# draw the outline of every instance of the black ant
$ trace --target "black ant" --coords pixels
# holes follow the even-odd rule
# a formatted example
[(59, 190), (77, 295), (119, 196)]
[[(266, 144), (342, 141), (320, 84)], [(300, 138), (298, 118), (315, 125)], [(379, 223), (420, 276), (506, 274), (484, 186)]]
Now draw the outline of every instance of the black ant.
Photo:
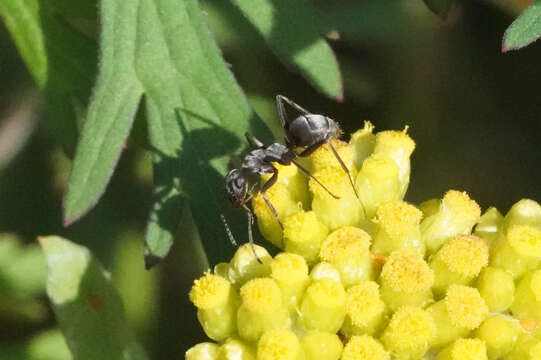
[[(240, 167), (232, 170), (226, 175), (225, 182), (225, 189), (231, 201), (238, 206), (244, 209), (248, 217), (248, 235), (250, 244), (253, 252), (257, 260), (261, 262), (255, 251), (252, 232), (252, 226), (254, 222), (253, 213), (247, 205), (247, 203), (255, 194), (260, 193), (266, 204), (283, 230), (283, 226), (279, 219), (278, 213), (266, 194), (266, 192), (271, 186), (275, 184), (278, 178), (278, 169), (271, 163), (276, 162), (283, 165), (287, 165), (294, 164), (303, 172), (321, 186), (332, 196), (337, 199), (339, 198), (333, 194), (306, 169), (295, 160), (298, 155), (291, 147), (278, 143), (273, 143), (266, 146), (251, 134), (245, 133), (247, 140), (252, 149), (244, 158)], [(227, 224), (223, 215), (220, 217), (226, 228), (227, 234), (231, 242), (236, 246), (236, 242)], [(272, 175), (262, 186), (260, 179), (261, 175), (273, 173)]]
[[(328, 144), (331, 150), (343, 169), (346, 173), (357, 199), (360, 199), (356, 189), (351, 175), (348, 169), (331, 142), (332, 139), (338, 139), (343, 133), (336, 122), (330, 118), (323, 115), (313, 114), (303, 108), (283, 95), (277, 95), (276, 98), (277, 109), (281, 124), (285, 132), (285, 142), (288, 148), (292, 150), (299, 146), (305, 148), (297, 156), (302, 157), (306, 157), (310, 155), (322, 145)], [(284, 103), (286, 103), (301, 114), (291, 121), (288, 121)]]

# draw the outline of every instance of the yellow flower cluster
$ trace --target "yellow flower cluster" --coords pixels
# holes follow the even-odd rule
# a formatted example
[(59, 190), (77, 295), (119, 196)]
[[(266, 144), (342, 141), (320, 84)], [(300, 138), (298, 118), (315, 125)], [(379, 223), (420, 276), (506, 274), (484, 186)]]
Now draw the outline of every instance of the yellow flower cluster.
[(252, 203), (261, 233), (282, 251), (273, 257), (262, 247), (256, 245), (259, 263), (247, 245), (241, 246), (229, 263), (222, 263), (196, 280), (190, 293), (190, 299), (197, 308), (198, 318), (207, 336), (214, 341), (196, 345), (186, 352), (186, 360), (413, 360), (417, 359), (456, 360), (470, 359), (541, 360), (541, 206), (533, 200), (519, 200), (504, 217), (496, 208), (490, 208), (481, 215), (481, 208), (465, 192), (450, 190), (440, 199), (432, 199), (415, 206), (402, 200), (409, 184), (410, 160), (415, 144), (405, 131), (385, 131), (374, 134), (372, 124), (366, 123), (364, 128), (353, 134), (349, 143), (333, 140), (334, 145), (353, 177), (358, 199), (348, 178), (329, 147), (323, 146), (302, 163), (339, 198), (335, 199), (317, 183), (306, 178), (295, 166), (279, 166), (279, 180), (267, 193), (277, 210), (284, 227), (283, 231), (260, 196), (255, 197)]

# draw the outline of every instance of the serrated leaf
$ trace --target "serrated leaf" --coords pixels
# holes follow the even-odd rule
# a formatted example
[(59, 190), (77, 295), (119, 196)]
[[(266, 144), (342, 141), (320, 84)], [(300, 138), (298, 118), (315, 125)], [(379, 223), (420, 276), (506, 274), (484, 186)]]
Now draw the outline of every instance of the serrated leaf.
[(43, 0), (1, 0), (0, 5), (0, 14), (3, 18), (23, 59), (39, 87), (43, 90), (46, 100), (47, 119), (52, 123), (54, 133), (60, 142), (70, 154), (74, 151), (77, 135), (76, 120), (72, 102), (76, 101), (82, 104), (86, 104), (93, 81), (97, 56), (94, 43), (84, 35), (67, 25), (51, 7), (50, 2)]
[(454, 0), (423, 0), (424, 2), (430, 10), (439, 16), (445, 19), (452, 4), (453, 4)]
[(342, 82), (339, 67), (333, 51), (319, 32), (314, 20), (314, 15), (304, 0), (231, 0), (257, 29), (270, 47), (284, 64), (299, 71), (314, 87), (328, 96), (339, 100), (343, 98)]
[(502, 47), (502, 52), (506, 52), (510, 50), (514, 50), (522, 48), (532, 43), (541, 37), (541, 0), (537, 0), (524, 11), (507, 29), (504, 35)]
[(88, 249), (57, 236), (48, 236), (39, 239), (45, 255), (48, 267), (47, 286), (47, 292), (60, 327), (64, 335), (69, 348), (76, 360), (93, 360), (97, 359), (112, 360), (143, 360), (148, 358), (137, 344), (126, 324), (123, 306), (119, 296), (111, 283), (110, 277), (94, 259)]
[[(223, 260), (226, 253), (233, 249), (227, 241), (219, 216), (226, 206), (227, 201), (223, 195), (224, 179), (231, 154), (238, 152), (245, 131), (255, 132), (267, 140), (271, 134), (249, 107), (246, 99), (223, 60), (204, 21), (196, 0), (141, 0), (139, 4), (137, 39), (136, 72), (144, 88), (151, 143), (154, 150), (154, 203), (146, 233), (146, 264), (151, 266), (166, 255), (172, 243), (174, 234), (180, 218), (183, 201), (181, 195), (188, 197), (206, 250), (211, 262)], [(187, 118), (194, 130), (187, 139), (188, 131), (179, 120), (179, 116)]]
[(135, 74), (134, 67), (135, 40), (137, 5), (138, 1), (123, 1), (103, 0), (101, 4), (101, 61), (95, 90), (89, 106), (85, 124), (77, 148), (69, 183), (69, 189), (64, 201), (64, 223), (69, 224), (75, 221), (93, 207), (103, 193), (113, 172), (129, 133), (142, 92), (142, 88)]

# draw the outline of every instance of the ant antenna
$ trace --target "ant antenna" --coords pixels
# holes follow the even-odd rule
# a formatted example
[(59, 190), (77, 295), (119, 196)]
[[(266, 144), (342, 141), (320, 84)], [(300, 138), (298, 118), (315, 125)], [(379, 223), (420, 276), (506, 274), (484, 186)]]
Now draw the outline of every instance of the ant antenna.
[(224, 215), (220, 213), (220, 217), (222, 222), (224, 226), (228, 237), (230, 241), (233, 246), (238, 246), (238, 244), (234, 238), (234, 237), (228, 225)]
[(299, 163), (296, 160), (292, 160), (292, 163), (296, 165), (299, 169), (312, 179), (318, 184), (331, 196), (336, 199), (339, 199), (340, 197), (334, 194), (322, 183), (305, 168)]
[(359, 195), (355, 187), (351, 174), (349, 170), (332, 144), (331, 141), (327, 141), (327, 143), (332, 151), (334, 155), (347, 175), (353, 190), (356, 197), (359, 201), (363, 210), (365, 216), (366, 218), (366, 211), (363, 203), (360, 199)]

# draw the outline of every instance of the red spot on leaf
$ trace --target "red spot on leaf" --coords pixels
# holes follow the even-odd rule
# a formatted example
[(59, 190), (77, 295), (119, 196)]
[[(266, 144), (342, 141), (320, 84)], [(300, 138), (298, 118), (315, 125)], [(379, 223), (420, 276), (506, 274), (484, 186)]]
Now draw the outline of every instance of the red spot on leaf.
[(91, 295), (89, 300), (90, 304), (93, 309), (97, 310), (101, 307), (102, 303), (102, 297), (98, 295), (93, 295), (92, 297)]

